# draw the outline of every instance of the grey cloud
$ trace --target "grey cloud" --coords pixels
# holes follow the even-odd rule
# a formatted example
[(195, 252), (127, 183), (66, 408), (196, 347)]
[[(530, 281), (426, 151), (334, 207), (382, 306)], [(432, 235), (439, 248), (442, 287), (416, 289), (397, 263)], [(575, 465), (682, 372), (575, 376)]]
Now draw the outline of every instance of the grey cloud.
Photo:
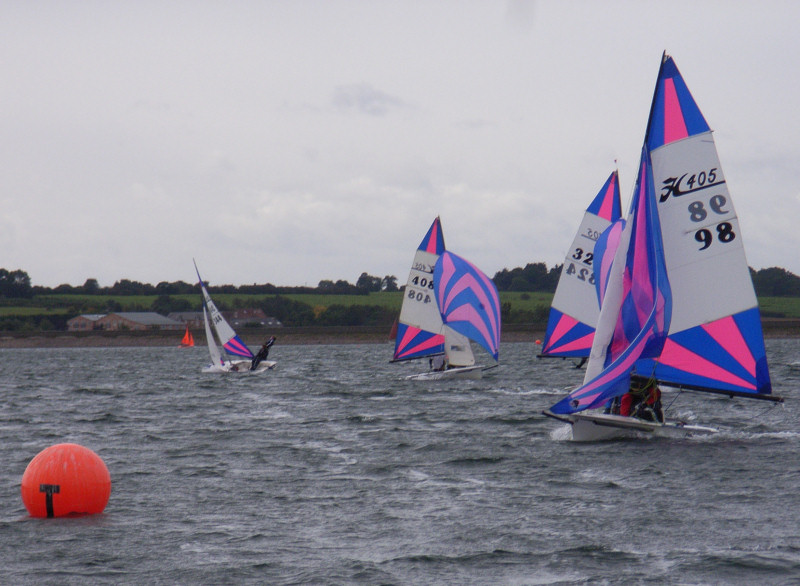
[(385, 116), (393, 109), (399, 109), (409, 107), (404, 101), (372, 87), (366, 84), (358, 84), (354, 85), (338, 86), (332, 99), (333, 106), (342, 111), (352, 111), (373, 116)]

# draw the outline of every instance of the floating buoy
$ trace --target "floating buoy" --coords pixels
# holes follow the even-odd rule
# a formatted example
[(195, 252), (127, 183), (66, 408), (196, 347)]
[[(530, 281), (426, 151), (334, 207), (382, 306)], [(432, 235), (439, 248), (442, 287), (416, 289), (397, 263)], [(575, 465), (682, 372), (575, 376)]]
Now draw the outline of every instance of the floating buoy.
[(541, 340), (537, 339), (536, 341), (535, 339), (535, 344), (540, 345), (542, 344)]
[(73, 515), (95, 514), (103, 511), (109, 499), (111, 490), (111, 481), (109, 471), (100, 457), (91, 450), (76, 444), (65, 443), (52, 446), (42, 451), (31, 460), (22, 477), (21, 492), (23, 502), (31, 517), (59, 517)]

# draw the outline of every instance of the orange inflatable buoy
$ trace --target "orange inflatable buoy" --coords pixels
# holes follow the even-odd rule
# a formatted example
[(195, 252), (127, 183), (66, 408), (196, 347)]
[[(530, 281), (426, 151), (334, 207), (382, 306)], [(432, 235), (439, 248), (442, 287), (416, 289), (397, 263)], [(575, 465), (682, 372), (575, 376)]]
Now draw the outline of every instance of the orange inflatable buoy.
[(535, 344), (540, 345), (542, 343), (541, 340), (537, 339), (536, 341), (535, 339)]
[(34, 517), (59, 517), (73, 515), (95, 514), (103, 511), (109, 499), (111, 490), (111, 481), (109, 471), (100, 457), (91, 450), (77, 444), (63, 443), (47, 448), (34, 457), (27, 467), (22, 477), (21, 492), (23, 502), (30, 515)]

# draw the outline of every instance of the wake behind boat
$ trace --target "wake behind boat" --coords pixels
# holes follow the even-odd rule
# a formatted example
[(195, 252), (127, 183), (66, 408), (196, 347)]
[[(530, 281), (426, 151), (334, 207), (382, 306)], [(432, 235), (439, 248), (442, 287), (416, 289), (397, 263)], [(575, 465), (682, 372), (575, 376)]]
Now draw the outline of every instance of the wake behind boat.
[(440, 220), (437, 216), (416, 251), (405, 289), (397, 330), (393, 362), (428, 358), (430, 370), (405, 377), (414, 380), (439, 380), (459, 378), (480, 379), (484, 370), (495, 366), (476, 365), (471, 345), (471, 339), (483, 346), (497, 363), (501, 323), (499, 297), (494, 282), (468, 261), (446, 250)]
[[(258, 355), (254, 355), (227, 322), (212, 300), (195, 264), (195, 268), (203, 297), (203, 309), (205, 333), (207, 341), (211, 363), (201, 370), (205, 373), (218, 373), (239, 372), (262, 373), (273, 368), (278, 363), (266, 359), (270, 347), (275, 340), (274, 336), (264, 344)], [(221, 352), (213, 332), (222, 344)]]
[(602, 412), (612, 408), (614, 399), (630, 393), (633, 376), (673, 388), (780, 402), (782, 398), (772, 395), (758, 305), (743, 248), (739, 224), (717, 154), (711, 131), (671, 57), (664, 54), (655, 90), (631, 206), (614, 253), (583, 384), (544, 413), (571, 424), (573, 440), (589, 441), (642, 434), (681, 436), (715, 432), (711, 428), (688, 426), (656, 420), (646, 424), (635, 417)]

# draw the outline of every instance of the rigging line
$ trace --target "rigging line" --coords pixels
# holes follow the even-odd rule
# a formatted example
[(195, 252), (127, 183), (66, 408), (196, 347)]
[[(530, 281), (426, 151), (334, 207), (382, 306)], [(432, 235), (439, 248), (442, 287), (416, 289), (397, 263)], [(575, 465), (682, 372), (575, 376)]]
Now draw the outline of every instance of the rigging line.
[(753, 420), (754, 419), (761, 417), (776, 406), (779, 404), (777, 403), (772, 403), (774, 404), (770, 405), (765, 409), (761, 412), (754, 415), (744, 420), (745, 422), (749, 422)]
[(684, 391), (681, 388), (669, 404), (664, 408), (663, 409), (664, 412), (668, 411), (669, 409), (680, 396), (683, 392)]

